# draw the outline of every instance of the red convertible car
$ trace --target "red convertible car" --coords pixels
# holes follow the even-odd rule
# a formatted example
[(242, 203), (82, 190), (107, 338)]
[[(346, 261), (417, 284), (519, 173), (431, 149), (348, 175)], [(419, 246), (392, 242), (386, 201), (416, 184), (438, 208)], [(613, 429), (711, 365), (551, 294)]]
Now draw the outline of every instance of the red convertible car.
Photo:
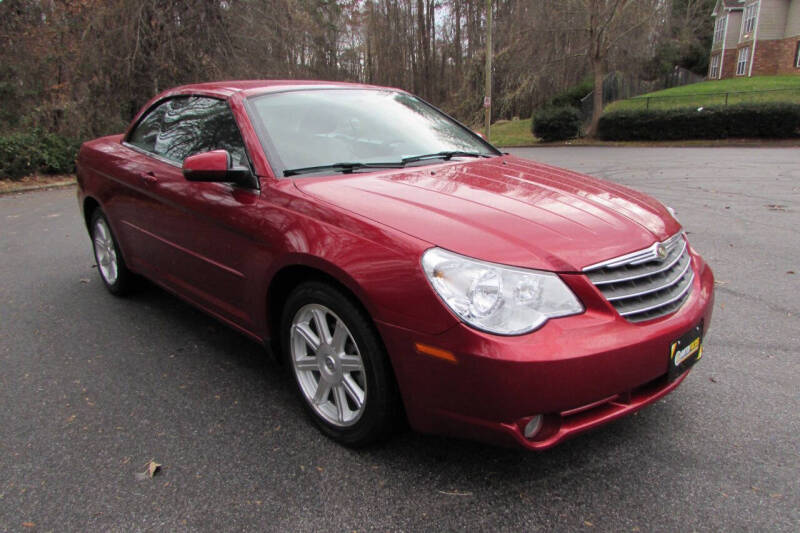
[(654, 199), (621, 186), (502, 153), (465, 126), (405, 91), (364, 85), (299, 81), (234, 81), (183, 86), (158, 95), (141, 110), (125, 133), (85, 142), (78, 156), (79, 201), (92, 241), (100, 275), (111, 294), (123, 295), (141, 275), (282, 355), (306, 411), (324, 433), (342, 443), (358, 447), (386, 436), (401, 416), (416, 430), (539, 449), (637, 410), (677, 388), (702, 353), (702, 340), (710, 324), (714, 284), (711, 270), (693, 249), (672, 213)]

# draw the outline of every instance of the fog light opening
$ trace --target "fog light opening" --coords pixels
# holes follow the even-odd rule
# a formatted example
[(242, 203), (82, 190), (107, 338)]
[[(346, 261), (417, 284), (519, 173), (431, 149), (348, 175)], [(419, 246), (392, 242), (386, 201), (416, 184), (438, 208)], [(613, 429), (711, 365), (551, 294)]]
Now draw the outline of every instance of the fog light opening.
[(532, 417), (529, 422), (525, 425), (524, 432), (525, 438), (529, 439), (533, 439), (539, 432), (542, 428), (543, 424), (543, 415), (537, 415)]

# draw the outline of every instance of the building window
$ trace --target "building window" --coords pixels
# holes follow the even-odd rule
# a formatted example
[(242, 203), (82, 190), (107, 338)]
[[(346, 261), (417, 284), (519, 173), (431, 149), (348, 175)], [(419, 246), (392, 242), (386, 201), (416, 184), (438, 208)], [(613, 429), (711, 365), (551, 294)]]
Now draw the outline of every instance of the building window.
[(712, 56), (710, 65), (709, 78), (712, 79), (719, 79), (720, 61), (721, 55), (719, 54)]
[(715, 45), (716, 44), (723, 41), (725, 32), (725, 28), (727, 20), (727, 15), (724, 15), (717, 18), (715, 22), (714, 37), (713, 41)]
[(737, 65), (736, 74), (737, 76), (745, 75), (747, 70), (748, 61), (750, 53), (750, 48), (746, 47), (739, 49)]
[(759, 2), (755, 2), (747, 6), (744, 12), (741, 38), (749, 38), (755, 29)]

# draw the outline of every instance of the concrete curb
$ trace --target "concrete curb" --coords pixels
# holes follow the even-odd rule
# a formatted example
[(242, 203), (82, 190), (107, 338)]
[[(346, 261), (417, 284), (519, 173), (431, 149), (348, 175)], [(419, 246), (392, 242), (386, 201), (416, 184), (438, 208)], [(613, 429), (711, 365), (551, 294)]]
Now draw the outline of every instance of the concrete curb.
[(746, 139), (742, 140), (704, 140), (682, 141), (582, 141), (539, 143), (511, 146), (497, 146), (502, 150), (517, 148), (544, 148), (567, 147), (597, 147), (620, 148), (795, 148), (800, 147), (800, 139), (762, 140), (755, 140)]
[(16, 187), (6, 190), (0, 190), (0, 196), (8, 195), (18, 193), (28, 192), (49, 189), (64, 188), (76, 185), (77, 183), (75, 179), (71, 179), (45, 184), (29, 185)]

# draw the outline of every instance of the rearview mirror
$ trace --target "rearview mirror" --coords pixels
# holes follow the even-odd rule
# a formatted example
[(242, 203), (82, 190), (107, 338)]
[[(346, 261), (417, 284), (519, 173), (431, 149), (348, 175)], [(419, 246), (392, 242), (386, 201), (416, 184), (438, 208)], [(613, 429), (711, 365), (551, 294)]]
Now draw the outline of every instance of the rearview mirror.
[(242, 167), (233, 167), (230, 154), (227, 150), (215, 150), (207, 152), (199, 153), (185, 158), (182, 167), (184, 177), (187, 181), (204, 182), (227, 182), (251, 188), (257, 188), (255, 178), (249, 169)]

